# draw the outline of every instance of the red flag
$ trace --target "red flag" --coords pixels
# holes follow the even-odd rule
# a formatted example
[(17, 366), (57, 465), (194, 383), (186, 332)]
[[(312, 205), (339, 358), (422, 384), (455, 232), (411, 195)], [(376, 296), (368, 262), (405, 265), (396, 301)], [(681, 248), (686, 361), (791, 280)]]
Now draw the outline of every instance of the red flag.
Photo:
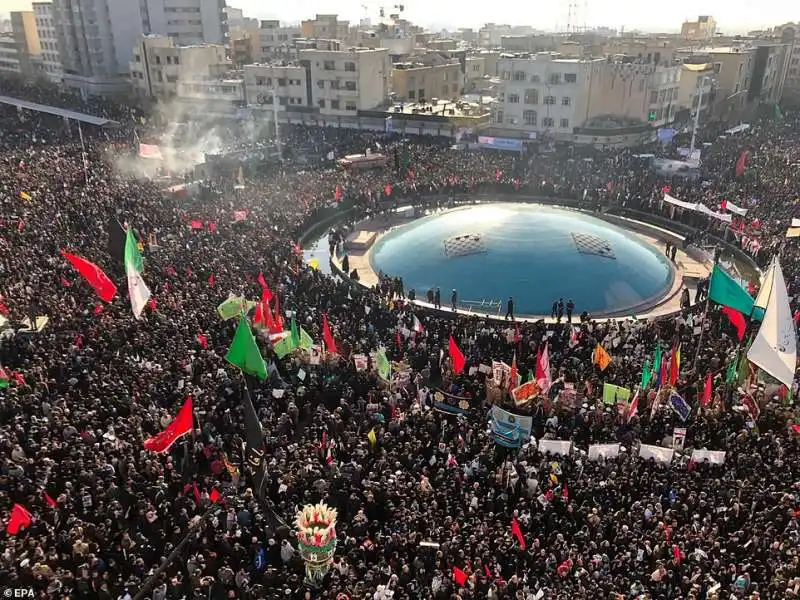
[(192, 489), (194, 497), (197, 503), (199, 504), (202, 500), (200, 492), (196, 482), (195, 481), (192, 485)]
[(679, 347), (673, 347), (670, 359), (670, 364), (669, 375), (668, 382), (669, 380), (669, 385), (674, 386), (677, 382), (679, 374)]
[(224, 503), (224, 499), (221, 493), (215, 488), (213, 488), (209, 496), (211, 502), (215, 504), (220, 503)]
[(282, 333), (284, 326), (283, 319), (280, 312), (279, 296), (276, 294), (274, 297), (276, 304), (273, 317), (274, 317), (274, 329), (270, 331), (273, 333)]
[(484, 568), (486, 576), (488, 579), (492, 579), (492, 576), (490, 571), (488, 567), (488, 565), (484, 564)]
[(148, 305), (153, 312), (157, 312), (157, 302), (156, 298), (152, 297), (148, 302)]
[(93, 263), (76, 255), (61, 251), (62, 256), (71, 263), (74, 268), (82, 275), (93, 288), (101, 299), (107, 302), (111, 302), (117, 292), (117, 287), (99, 267)]
[(519, 524), (515, 516), (511, 524), (511, 532), (516, 538), (522, 550), (526, 550), (526, 543), (522, 532)]
[(453, 567), (453, 576), (454, 580), (458, 585), (462, 587), (467, 583), (468, 577), (466, 573), (457, 567)]
[(536, 376), (537, 385), (545, 392), (549, 390), (552, 384), (550, 364), (549, 361), (549, 344), (546, 344), (543, 351), (542, 351), (537, 355)]
[(794, 433), (800, 434), (800, 424), (795, 424), (791, 426), (791, 430), (792, 429)]
[(667, 361), (662, 359), (661, 365), (660, 372), (658, 380), (659, 384), (659, 388), (667, 383)]
[(508, 390), (513, 389), (517, 387), (519, 376), (516, 358), (516, 352), (514, 352), (512, 363), (507, 384)]
[(208, 222), (208, 228), (209, 232), (214, 233), (217, 231), (217, 226), (216, 222), (212, 221), (210, 222)]
[(200, 345), (203, 349), (207, 349), (208, 345), (207, 336), (201, 333), (197, 333), (197, 340)]
[(681, 557), (681, 553), (679, 548), (678, 545), (673, 545), (672, 549), (674, 558), (677, 563), (680, 563), (682, 559)]
[(386, 184), (384, 191), (385, 196), (391, 196), (393, 191), (393, 188), (391, 184)]
[(262, 272), (259, 273), (257, 280), (262, 289), (262, 301), (265, 297), (267, 302), (272, 301), (273, 296), (266, 282)]
[(562, 497), (564, 501), (568, 501), (569, 497), (568, 492), (568, 488), (566, 480), (563, 485), (562, 493)]
[(190, 224), (191, 229), (196, 230), (202, 230), (204, 227), (203, 221), (197, 220), (192, 220)]
[(466, 360), (462, 352), (451, 335), (449, 339), (449, 353), (452, 360), (454, 372), (458, 374), (462, 372), (466, 364)]
[(637, 388), (636, 392), (634, 396), (627, 409), (626, 422), (630, 422), (631, 419), (637, 414), (639, 401), (640, 390)]
[(323, 340), (325, 344), (327, 351), (331, 353), (337, 353), (336, 343), (330, 328), (326, 313), (323, 313), (322, 320), (322, 332)]
[(711, 403), (712, 395), (712, 376), (710, 372), (707, 375), (702, 395), (700, 399), (700, 403), (703, 408), (705, 408)]
[(43, 499), (47, 505), (51, 508), (56, 508), (57, 506), (57, 502), (48, 495), (46, 491), (43, 491)]
[(214, 274), (213, 274), (209, 276), (208, 281), (208, 285), (210, 286), (214, 286), (216, 283), (216, 278)]
[(743, 151), (740, 155), (739, 159), (737, 161), (735, 168), (736, 176), (741, 177), (744, 173), (748, 161), (749, 155), (749, 151)]
[(730, 307), (723, 307), (722, 311), (726, 316), (732, 325), (736, 328), (738, 340), (743, 341), (746, 330), (746, 324), (744, 315), (740, 312)]
[(21, 529), (30, 527), (32, 521), (32, 517), (29, 511), (28, 511), (22, 506), (18, 504), (14, 504), (7, 526), (7, 532), (11, 535), (17, 535)]
[(191, 395), (185, 401), (174, 420), (160, 433), (155, 436), (144, 441), (144, 447), (152, 452), (161, 453), (167, 452), (175, 442), (183, 436), (192, 431), (193, 425), (193, 407)]

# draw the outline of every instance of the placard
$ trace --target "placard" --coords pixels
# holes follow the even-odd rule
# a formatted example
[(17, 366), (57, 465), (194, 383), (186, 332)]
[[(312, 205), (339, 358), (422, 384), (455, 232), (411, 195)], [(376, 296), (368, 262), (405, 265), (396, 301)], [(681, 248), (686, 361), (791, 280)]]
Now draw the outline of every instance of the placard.
[(545, 440), (543, 439), (539, 441), (538, 448), (539, 452), (543, 454), (548, 452), (552, 455), (561, 455), (566, 456), (570, 453), (572, 442), (569, 440)]
[(639, 454), (640, 457), (645, 460), (652, 458), (657, 462), (665, 464), (670, 464), (674, 456), (674, 450), (671, 448), (666, 448), (645, 444), (641, 444)]
[(616, 443), (612, 443), (610, 444), (594, 444), (589, 446), (588, 455), (589, 460), (596, 461), (602, 458), (605, 459), (613, 459), (618, 456), (620, 449), (620, 444)]
[(726, 455), (726, 451), (712, 451), (704, 449), (695, 449), (692, 453), (691, 460), (696, 463), (701, 463), (707, 460), (712, 464), (721, 465), (725, 463)]

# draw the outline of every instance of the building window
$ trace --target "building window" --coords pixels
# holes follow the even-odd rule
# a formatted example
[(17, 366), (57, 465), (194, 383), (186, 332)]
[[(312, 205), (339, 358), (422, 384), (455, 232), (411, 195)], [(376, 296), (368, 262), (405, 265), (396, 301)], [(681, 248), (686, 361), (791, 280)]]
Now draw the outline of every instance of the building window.
[(331, 100), (330, 103), (330, 108), (334, 110), (339, 110), (340, 108), (340, 101), (338, 100)]
[(525, 81), (526, 79), (526, 73), (523, 71), (515, 71), (513, 75), (513, 80), (516, 81)]
[(510, 103), (515, 103), (513, 104), (519, 103), (520, 99), (519, 95), (515, 93), (510, 93), (507, 98), (507, 102)]
[(319, 89), (324, 89), (325, 85), (325, 84), (324, 80), (317, 80), (316, 84)]
[(408, 96), (409, 100), (415, 100), (416, 96), (416, 91), (414, 90), (409, 90), (408, 92)]
[(550, 74), (548, 79), (548, 83), (552, 85), (560, 84), (561, 80), (560, 74), (554, 73), (555, 74)]
[(577, 74), (572, 73), (568, 73), (564, 75), (564, 82), (567, 83), (577, 83)]
[(161, 64), (161, 58), (160, 56), (156, 56), (155, 59), (156, 64)]
[(449, 93), (449, 86), (446, 84), (442, 86), (442, 94), (443, 96), (447, 96)]
[(256, 76), (255, 81), (256, 86), (264, 86), (265, 84), (265, 78), (263, 77), (257, 77)]
[(419, 101), (424, 101), (426, 97), (424, 88), (420, 88), (417, 93), (417, 97)]
[(498, 110), (495, 115), (495, 120), (496, 124), (502, 124), (504, 120), (504, 111), (500, 110)]
[(566, 129), (569, 128), (569, 120), (566, 118), (561, 118), (560, 121), (560, 126), (562, 129)]
[(347, 101), (345, 106), (345, 110), (353, 112), (357, 111), (357, 106), (355, 102), (351, 101)]
[(542, 121), (542, 126), (545, 127), (553, 127), (554, 125), (554, 119), (550, 117), (544, 117)]
[(722, 69), (722, 64), (721, 62), (717, 62), (713, 64), (713, 69), (715, 73), (716, 74), (720, 74), (720, 73)]
[(534, 105), (538, 105), (539, 101), (539, 93), (537, 89), (529, 89), (525, 91), (524, 100), (525, 104)]
[(658, 101), (658, 92), (653, 90), (650, 94), (650, 104), (656, 104)]
[(331, 71), (335, 70), (335, 61), (331, 60), (325, 60), (323, 63), (323, 69), (327, 71)]
[(530, 81), (533, 83), (539, 83), (541, 80), (540, 76), (537, 74), (532, 74), (530, 78)]
[(330, 80), (329, 85), (330, 89), (332, 89), (336, 90), (341, 89), (341, 84), (340, 80), (336, 79), (338, 80)]
[(357, 90), (356, 83), (355, 81), (346, 81), (345, 84), (345, 90), (350, 91), (355, 91)]
[(533, 110), (524, 110), (523, 113), (523, 120), (525, 125), (532, 126), (537, 126), (537, 112)]
[(511, 75), (510, 71), (502, 71), (501, 75), (501, 79), (504, 80), (510, 80), (511, 76)]
[(356, 64), (357, 63), (348, 61), (344, 63), (344, 70), (347, 72), (355, 72), (356, 70)]
[(325, 101), (325, 99), (318, 99), (317, 103), (319, 108), (323, 108), (324, 109), (326, 104)]
[(555, 105), (556, 101), (556, 100), (555, 96), (545, 96), (544, 100), (544, 104), (547, 105)]
[(571, 98), (569, 97), (563, 97), (562, 100), (562, 105), (565, 106), (571, 106)]
[(280, 86), (282, 87), (286, 85), (286, 78), (278, 78), (277, 82), (279, 87)]

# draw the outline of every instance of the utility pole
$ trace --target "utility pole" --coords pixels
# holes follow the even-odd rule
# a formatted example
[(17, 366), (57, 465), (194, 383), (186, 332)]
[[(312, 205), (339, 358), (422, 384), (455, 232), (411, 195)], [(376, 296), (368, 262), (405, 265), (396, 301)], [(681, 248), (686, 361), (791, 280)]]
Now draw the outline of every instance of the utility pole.
[(699, 91), (697, 96), (698, 100), (695, 111), (693, 127), (690, 148), (690, 157), (694, 153), (696, 144), (696, 137), (698, 128), (703, 97), (703, 90), (706, 78), (706, 76), (701, 76), (698, 80)]
[(273, 113), (275, 133), (275, 138), (276, 148), (278, 152), (278, 158), (282, 163), (282, 151), (279, 130), (278, 107), (278, 98), (275, 89), (272, 89), (273, 107)]

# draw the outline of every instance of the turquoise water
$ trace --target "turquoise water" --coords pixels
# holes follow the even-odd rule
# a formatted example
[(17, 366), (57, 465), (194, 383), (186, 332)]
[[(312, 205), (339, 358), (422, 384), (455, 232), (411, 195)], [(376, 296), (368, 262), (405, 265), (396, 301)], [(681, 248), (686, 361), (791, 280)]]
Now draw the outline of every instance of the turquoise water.
[[(421, 300), (429, 288), (441, 288), (442, 305), (449, 306), (452, 288), (457, 289), (460, 302), (465, 309), (468, 300), (499, 299), (503, 301), (503, 315), (508, 295), (515, 297), (515, 313), (533, 315), (550, 314), (553, 301), (559, 298), (574, 300), (577, 315), (584, 310), (594, 314), (625, 312), (666, 293), (671, 286), (673, 274), (668, 260), (655, 249), (633, 234), (596, 218), (572, 211), (535, 205), (504, 204), (500, 203), (465, 207), (423, 218), (394, 229), (377, 241), (370, 256), (372, 269), (403, 277), (406, 290), (414, 288)], [(481, 240), (485, 252), (461, 256), (446, 255), (444, 241), (465, 234), (476, 234)], [(572, 233), (594, 236), (609, 244), (615, 259), (578, 252)]]

